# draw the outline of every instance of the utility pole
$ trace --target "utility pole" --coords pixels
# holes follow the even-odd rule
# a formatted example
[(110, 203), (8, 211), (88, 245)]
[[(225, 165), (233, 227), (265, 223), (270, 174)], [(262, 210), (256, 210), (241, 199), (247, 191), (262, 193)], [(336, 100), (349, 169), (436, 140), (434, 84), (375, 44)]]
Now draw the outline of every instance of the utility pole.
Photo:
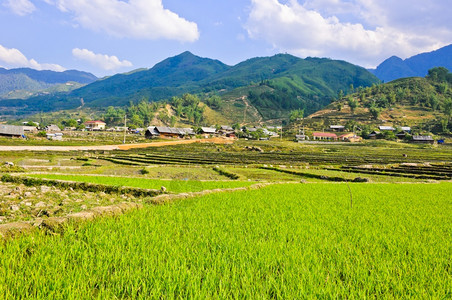
[(126, 114), (124, 117), (124, 137), (123, 144), (127, 143), (126, 142), (126, 129), (127, 131), (126, 122)]
[(283, 128), (283, 123), (281, 123), (281, 130), (280, 139), (282, 142)]

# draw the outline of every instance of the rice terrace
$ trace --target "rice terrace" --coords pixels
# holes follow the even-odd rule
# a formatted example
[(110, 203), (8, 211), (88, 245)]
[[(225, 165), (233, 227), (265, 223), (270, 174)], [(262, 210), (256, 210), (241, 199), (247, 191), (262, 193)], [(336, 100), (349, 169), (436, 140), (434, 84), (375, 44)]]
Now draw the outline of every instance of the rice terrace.
[(450, 148), (404, 145), (386, 142), (368, 142), (364, 144), (304, 144), (276, 140), (272, 141), (237, 141), (231, 144), (199, 143), (108, 152), (0, 152), (1, 159), (15, 165), (2, 167), (1, 204), (0, 298), (278, 298), (289, 299), (309, 297), (322, 298), (447, 298), (451, 297), (452, 201), (451, 191), (452, 164)]

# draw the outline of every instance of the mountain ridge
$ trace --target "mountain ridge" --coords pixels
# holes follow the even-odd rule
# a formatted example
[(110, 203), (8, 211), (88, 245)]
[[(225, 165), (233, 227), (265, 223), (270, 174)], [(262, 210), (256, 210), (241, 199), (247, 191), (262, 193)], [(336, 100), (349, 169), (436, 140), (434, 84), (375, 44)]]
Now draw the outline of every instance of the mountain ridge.
[(384, 61), (375, 69), (368, 69), (371, 72), (381, 80), (385, 82), (388, 82), (396, 79), (410, 77), (422, 77), (426, 76), (429, 69), (436, 67), (444, 67), (452, 71), (452, 44), (433, 51), (418, 54), (404, 60), (396, 56), (392, 56)]

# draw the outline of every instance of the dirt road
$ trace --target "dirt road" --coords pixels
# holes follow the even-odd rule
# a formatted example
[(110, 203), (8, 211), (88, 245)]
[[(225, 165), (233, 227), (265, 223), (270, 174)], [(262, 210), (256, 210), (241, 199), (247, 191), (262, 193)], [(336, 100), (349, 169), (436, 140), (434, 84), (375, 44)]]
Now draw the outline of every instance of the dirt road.
[(155, 142), (151, 143), (131, 144), (110, 145), (88, 146), (0, 146), (0, 151), (53, 151), (57, 152), (62, 151), (92, 151), (99, 150), (103, 151), (122, 150), (126, 150), (139, 148), (158, 147), (174, 145), (182, 144), (203, 143), (228, 144), (235, 142), (229, 139), (217, 138), (211, 138), (209, 139), (178, 140), (173, 141)]

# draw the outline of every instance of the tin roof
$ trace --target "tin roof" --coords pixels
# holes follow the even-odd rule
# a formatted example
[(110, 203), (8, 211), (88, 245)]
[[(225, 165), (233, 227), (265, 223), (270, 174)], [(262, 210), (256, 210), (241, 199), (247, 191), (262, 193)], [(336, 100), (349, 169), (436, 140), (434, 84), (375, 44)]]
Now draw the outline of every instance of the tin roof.
[(8, 125), (0, 124), (0, 134), (7, 135), (19, 135), (19, 136), (24, 134), (24, 130), (23, 126)]

